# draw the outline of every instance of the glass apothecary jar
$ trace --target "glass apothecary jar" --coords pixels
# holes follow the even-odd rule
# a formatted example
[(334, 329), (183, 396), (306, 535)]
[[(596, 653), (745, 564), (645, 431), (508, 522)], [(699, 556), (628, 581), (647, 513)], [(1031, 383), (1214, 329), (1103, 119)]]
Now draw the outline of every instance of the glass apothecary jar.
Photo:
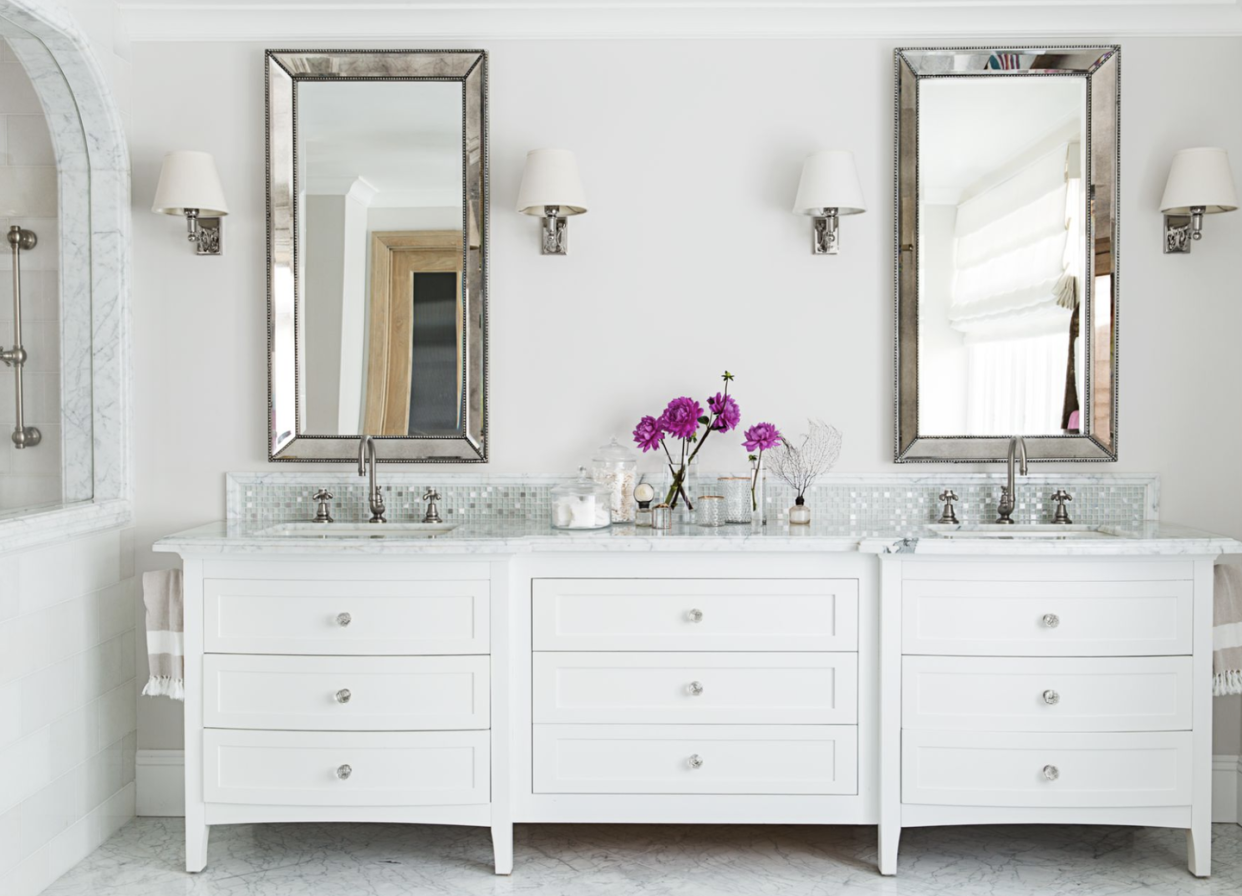
[(637, 458), (634, 451), (620, 443), (614, 436), (608, 444), (600, 447), (592, 461), (592, 479), (608, 491), (612, 523), (629, 523), (635, 521), (635, 505), (634, 490), (637, 480)]
[(551, 488), (551, 524), (556, 529), (601, 529), (611, 525), (611, 493), (606, 487), (594, 481), (585, 467), (580, 467), (578, 478)]

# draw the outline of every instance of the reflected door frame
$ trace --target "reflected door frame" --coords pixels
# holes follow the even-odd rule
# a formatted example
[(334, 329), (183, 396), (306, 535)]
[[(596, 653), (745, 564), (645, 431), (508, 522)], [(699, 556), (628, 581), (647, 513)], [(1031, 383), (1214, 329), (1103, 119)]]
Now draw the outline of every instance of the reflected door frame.
[[(407, 435), (409, 426), (413, 344), (413, 294), (415, 273), (456, 273), (457, 371), (463, 370), (462, 256), (462, 236), (459, 230), (447, 231), (376, 231), (371, 234), (370, 266), (371, 270), (368, 318), (367, 378), (364, 393), (364, 432), (373, 435)], [(457, 400), (460, 407), (462, 384), (459, 376)]]

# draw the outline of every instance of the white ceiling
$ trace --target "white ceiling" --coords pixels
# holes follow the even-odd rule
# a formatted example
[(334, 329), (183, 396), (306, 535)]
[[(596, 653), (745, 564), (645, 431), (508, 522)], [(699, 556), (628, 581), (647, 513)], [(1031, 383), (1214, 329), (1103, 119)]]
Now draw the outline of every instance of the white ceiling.
[(986, 37), (989, 41), (1034, 34), (1046, 39), (1059, 37), (1192, 36), (1242, 35), (1242, 0), (664, 0), (300, 0), (118, 0), (133, 40), (174, 41), (229, 40), (284, 41), (309, 40), (471, 40), (562, 38), (797, 38), (858, 37), (957, 40)]
[(1074, 133), (1081, 134), (1085, 103), (1085, 80), (1080, 78), (981, 78), (925, 80), (919, 90), (919, 123), (920, 193), (928, 203), (957, 204), (970, 188), (1055, 133), (1064, 133), (1070, 125)]
[(377, 191), (370, 204), (375, 207), (448, 207), (460, 205), (462, 185), (462, 84), (455, 82), (396, 82), (371, 83), (353, 82), (307, 82), (298, 88), (298, 150), (305, 163), (306, 189), (311, 194), (344, 194), (359, 177)]

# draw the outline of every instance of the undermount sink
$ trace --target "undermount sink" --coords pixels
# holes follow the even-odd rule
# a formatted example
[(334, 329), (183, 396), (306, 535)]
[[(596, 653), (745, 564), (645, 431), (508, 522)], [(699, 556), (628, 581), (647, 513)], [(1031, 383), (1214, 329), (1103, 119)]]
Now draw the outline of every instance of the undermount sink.
[(282, 537), (363, 538), (432, 538), (449, 532), (457, 528), (457, 523), (423, 523), (415, 522), (374, 524), (367, 522), (337, 522), (333, 523), (291, 522), (276, 525), (258, 532), (260, 536)]
[(1023, 540), (1070, 540), (1112, 538), (1114, 534), (1099, 527), (1073, 524), (1052, 524), (1012, 525), (994, 524), (928, 524), (927, 529), (939, 537), (954, 539)]

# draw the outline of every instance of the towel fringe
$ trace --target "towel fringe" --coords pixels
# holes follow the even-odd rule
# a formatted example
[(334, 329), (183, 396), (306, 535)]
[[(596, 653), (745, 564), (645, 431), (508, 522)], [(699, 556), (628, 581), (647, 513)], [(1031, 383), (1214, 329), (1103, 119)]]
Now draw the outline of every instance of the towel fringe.
[(1213, 681), (1213, 696), (1218, 697), (1223, 696), (1242, 695), (1242, 670), (1226, 670), (1215, 674)]
[[(179, 701), (184, 701), (185, 695), (184, 680), (180, 678), (175, 678), (164, 676), (159, 677), (151, 676), (142, 691), (142, 695), (154, 697), (164, 696)], [(1242, 686), (1242, 679), (1240, 679), (1240, 689)], [(1242, 688), (1238, 691), (1242, 694)]]

